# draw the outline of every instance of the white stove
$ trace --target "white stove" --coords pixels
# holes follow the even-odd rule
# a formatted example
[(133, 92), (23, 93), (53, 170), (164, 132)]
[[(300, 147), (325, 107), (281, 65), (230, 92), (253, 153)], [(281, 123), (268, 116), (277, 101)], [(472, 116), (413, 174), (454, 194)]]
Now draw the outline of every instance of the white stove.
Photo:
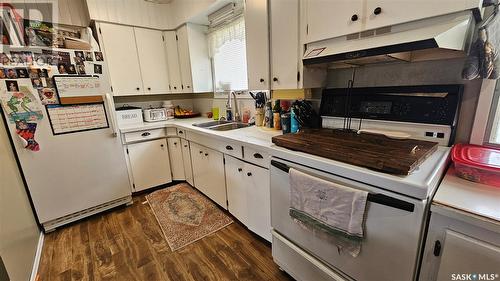
[[(323, 127), (336, 128), (346, 125), (343, 116), (349, 115), (352, 129), (372, 129), (398, 131), (409, 134), (413, 138), (438, 142), (440, 146), (417, 169), (407, 176), (398, 176), (375, 171), (365, 168), (275, 146), (271, 163), (271, 223), (273, 230), (273, 255), (275, 262), (297, 280), (417, 280), (424, 234), (427, 224), (429, 204), (447, 168), (450, 148), (448, 146), (453, 141), (462, 89), (459, 85), (334, 89), (325, 90), (322, 98), (321, 113), (323, 120)], [(351, 188), (364, 190), (369, 192), (364, 228), (365, 232), (360, 254), (356, 257), (340, 251), (323, 235), (299, 225), (289, 216), (290, 198), (290, 185), (288, 172), (290, 168)]]

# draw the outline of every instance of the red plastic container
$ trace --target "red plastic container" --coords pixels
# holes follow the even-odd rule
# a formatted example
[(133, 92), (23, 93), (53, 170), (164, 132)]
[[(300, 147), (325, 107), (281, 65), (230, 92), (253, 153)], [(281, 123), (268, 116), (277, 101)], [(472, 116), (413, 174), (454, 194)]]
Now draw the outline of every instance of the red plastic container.
[(452, 160), (454, 163), (456, 172), (459, 177), (472, 181), (493, 186), (500, 187), (500, 150), (498, 149), (475, 145), (465, 144), (456, 144), (453, 148), (451, 154)]

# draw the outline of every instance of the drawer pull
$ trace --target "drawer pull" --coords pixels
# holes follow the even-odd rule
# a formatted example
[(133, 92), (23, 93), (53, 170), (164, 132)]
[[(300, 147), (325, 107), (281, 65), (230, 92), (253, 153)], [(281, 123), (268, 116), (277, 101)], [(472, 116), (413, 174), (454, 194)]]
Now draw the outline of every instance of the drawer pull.
[(254, 158), (261, 159), (263, 159), (263, 157), (260, 153), (256, 153), (252, 156), (254, 156)]
[(377, 15), (381, 14), (382, 12), (382, 8), (380, 7), (378, 7), (374, 9), (374, 14)]
[(229, 145), (227, 145), (226, 148), (228, 150), (233, 150), (233, 147)]
[(187, 148), (188, 146), (189, 145), (185, 145), (183, 146)]
[(242, 172), (242, 168), (238, 168), (238, 172)]
[(179, 134), (183, 134), (183, 131), (179, 131)]
[(249, 172), (248, 171), (247, 176), (252, 176), (252, 174), (253, 173)]
[(174, 142), (175, 147), (177, 144), (177, 142)]
[(204, 151), (199, 151), (200, 154), (204, 153), (202, 152)]
[(151, 133), (149, 132), (145, 132), (141, 134), (141, 136), (146, 137), (151, 135)]
[(164, 145), (163, 144), (160, 145), (163, 149)]
[(352, 15), (351, 20), (352, 21), (354, 22), (358, 20), (358, 16), (359, 15), (356, 14)]
[(210, 154), (206, 153), (203, 155), (207, 156)]

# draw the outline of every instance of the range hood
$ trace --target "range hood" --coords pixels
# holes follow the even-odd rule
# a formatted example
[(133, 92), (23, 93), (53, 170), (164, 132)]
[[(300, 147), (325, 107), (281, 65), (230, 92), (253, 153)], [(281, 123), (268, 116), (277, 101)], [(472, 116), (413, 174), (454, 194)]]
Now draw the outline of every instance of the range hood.
[(381, 28), (315, 42), (307, 44), (303, 59), (303, 65), (326, 65), (330, 68), (337, 68), (357, 66), (376, 63), (396, 61), (418, 61), (460, 57), (464, 57), (468, 51), (472, 37), (475, 23), (472, 11), (464, 11), (462, 12)]

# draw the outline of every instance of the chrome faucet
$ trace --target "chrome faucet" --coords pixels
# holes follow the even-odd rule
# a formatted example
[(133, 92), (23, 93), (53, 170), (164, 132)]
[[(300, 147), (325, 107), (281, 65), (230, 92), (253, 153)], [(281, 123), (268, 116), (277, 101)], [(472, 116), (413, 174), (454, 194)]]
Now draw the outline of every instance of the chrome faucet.
[(238, 104), (236, 92), (232, 91), (228, 94), (228, 98), (226, 106), (227, 110), (231, 110), (231, 96), (235, 97), (234, 98), (234, 103), (235, 109), (233, 115), (234, 115), (233, 120), (237, 122), (239, 122), (241, 121)]

